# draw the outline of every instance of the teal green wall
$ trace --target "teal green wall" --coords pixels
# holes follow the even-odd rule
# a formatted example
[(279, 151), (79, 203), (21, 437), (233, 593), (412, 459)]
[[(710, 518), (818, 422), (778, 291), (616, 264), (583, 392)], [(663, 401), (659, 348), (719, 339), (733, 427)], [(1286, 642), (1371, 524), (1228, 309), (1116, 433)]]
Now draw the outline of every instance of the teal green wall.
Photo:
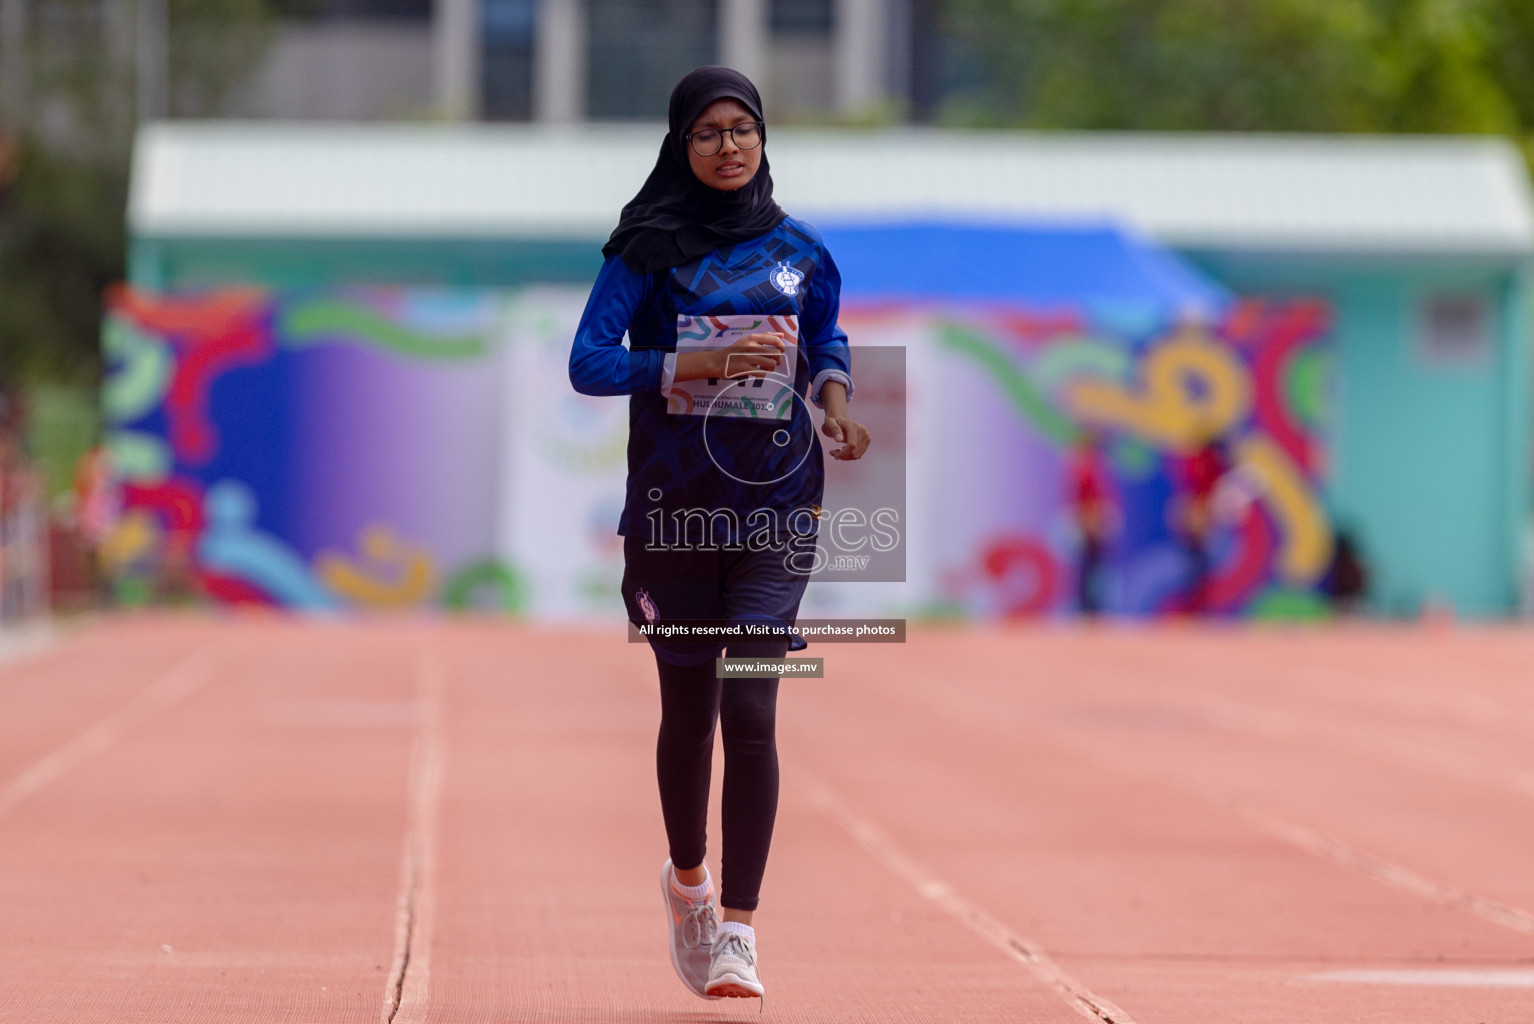
[(463, 287), (502, 287), (541, 282), (592, 282), (601, 266), (601, 239), (590, 241), (551, 241), (350, 239), (344, 240), (152, 239), (134, 239), (130, 250), (129, 280), (134, 286), (153, 289), (205, 287), (232, 283), (253, 284), (277, 288), (302, 288), (354, 283), (387, 284), (421, 284)]
[[(1373, 600), (1386, 614), (1412, 615), (1427, 601), (1448, 602), (1460, 616), (1504, 616), (1515, 608), (1519, 533), (1529, 507), (1530, 296), (1526, 272), (1512, 262), (1345, 261), (1289, 256), (1223, 256), (1200, 252), (1193, 259), (1241, 293), (1321, 296), (1333, 306), (1335, 369), (1327, 502), (1338, 522), (1355, 530), (1373, 574)], [(1425, 295), (1446, 290), (1484, 294), (1495, 312), (1495, 356), (1482, 366), (1428, 366), (1415, 350), (1416, 308)]]
[(1515, 575), (1510, 585), (1510, 611), (1518, 608), (1522, 597), (1520, 582), (1523, 578), (1524, 538), (1534, 504), (1534, 314), (1534, 266), (1526, 263), (1503, 281), (1502, 302), (1506, 313), (1503, 393), (1502, 456), (1509, 482), (1504, 496), (1503, 519), (1506, 525), (1510, 569)]

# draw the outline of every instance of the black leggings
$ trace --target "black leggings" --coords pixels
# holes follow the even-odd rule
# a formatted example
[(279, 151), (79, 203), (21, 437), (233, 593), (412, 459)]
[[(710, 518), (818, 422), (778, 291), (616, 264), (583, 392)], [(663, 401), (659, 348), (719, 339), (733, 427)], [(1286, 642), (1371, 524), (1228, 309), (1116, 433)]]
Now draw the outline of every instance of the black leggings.
[[(706, 821), (716, 720), (722, 724), (725, 767), (722, 801), (722, 907), (755, 911), (772, 836), (778, 800), (779, 777), (775, 735), (775, 710), (779, 679), (771, 678), (718, 679), (713, 660), (700, 665), (675, 665), (658, 658), (662, 712), (657, 747), (657, 771), (663, 815), (673, 864), (683, 870), (702, 864), (705, 856)], [(729, 657), (782, 658), (788, 645), (744, 644), (730, 648)]]

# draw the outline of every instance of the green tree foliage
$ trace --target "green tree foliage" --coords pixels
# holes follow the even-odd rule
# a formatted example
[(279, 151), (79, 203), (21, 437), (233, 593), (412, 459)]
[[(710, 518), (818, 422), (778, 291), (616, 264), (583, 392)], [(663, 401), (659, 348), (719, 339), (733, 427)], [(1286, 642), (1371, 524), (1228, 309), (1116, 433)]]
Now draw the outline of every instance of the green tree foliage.
[(1534, 4), (1525, 0), (1503, 0), (1488, 11), (1493, 65), (1496, 77), (1517, 113), (1525, 155), (1534, 165)]
[[(104, 287), (124, 277), (126, 253), (125, 221), (129, 157), (135, 129), (134, 3), (128, 0), (28, 0), (25, 36), (16, 50), (23, 68), (1, 76), (17, 93), (0, 97), (0, 324), (0, 384), (45, 381), (88, 385), (100, 375), (98, 344)], [(214, 115), (261, 61), (271, 25), (264, 0), (168, 0), (170, 115), (203, 116)]]
[(946, 24), (984, 66), (983, 85), (951, 101), (943, 116), (951, 122), (1066, 129), (1245, 130), (1338, 132), (1522, 132), (1534, 127), (1534, 8), (1530, 0), (947, 0)]
[(58, 151), (43, 145), (21, 145), (12, 182), (0, 211), (0, 381), (29, 382), (44, 380), (77, 384), (91, 383), (99, 372), (100, 297), (108, 284), (122, 278), (125, 244), (126, 169), (123, 162)]

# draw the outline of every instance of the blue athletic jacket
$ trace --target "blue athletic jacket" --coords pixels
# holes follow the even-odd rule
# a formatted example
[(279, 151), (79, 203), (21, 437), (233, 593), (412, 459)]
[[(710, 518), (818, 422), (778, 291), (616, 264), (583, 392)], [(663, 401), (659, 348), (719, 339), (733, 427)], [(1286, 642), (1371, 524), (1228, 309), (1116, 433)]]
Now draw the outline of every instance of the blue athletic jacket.
[[(658, 543), (677, 543), (681, 526), (693, 542), (742, 543), (763, 523), (804, 534), (814, 531), (814, 516), (792, 516), (798, 509), (818, 509), (823, 491), (823, 456), (804, 399), (818, 402), (824, 382), (839, 379), (852, 394), (847, 336), (838, 326), (840, 275), (817, 230), (791, 216), (765, 236), (716, 250), (688, 264), (646, 275), (634, 271), (617, 256), (605, 261), (590, 295), (572, 346), (568, 373), (574, 388), (585, 395), (630, 395), (627, 496), (618, 532)], [(675, 369), (678, 315), (798, 315), (800, 344), (794, 387), (799, 400), (786, 422), (669, 413), (666, 399)]]

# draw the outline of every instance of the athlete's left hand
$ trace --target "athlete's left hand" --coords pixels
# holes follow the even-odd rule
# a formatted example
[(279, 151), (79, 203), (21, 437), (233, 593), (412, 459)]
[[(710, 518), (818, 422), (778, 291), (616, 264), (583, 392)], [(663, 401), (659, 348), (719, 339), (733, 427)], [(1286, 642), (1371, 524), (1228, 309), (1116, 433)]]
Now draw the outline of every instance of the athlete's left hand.
[(834, 459), (847, 461), (859, 459), (866, 451), (871, 441), (868, 431), (860, 424), (844, 414), (835, 416), (827, 414), (821, 429), (826, 436), (843, 444), (840, 448), (831, 449), (830, 453)]

